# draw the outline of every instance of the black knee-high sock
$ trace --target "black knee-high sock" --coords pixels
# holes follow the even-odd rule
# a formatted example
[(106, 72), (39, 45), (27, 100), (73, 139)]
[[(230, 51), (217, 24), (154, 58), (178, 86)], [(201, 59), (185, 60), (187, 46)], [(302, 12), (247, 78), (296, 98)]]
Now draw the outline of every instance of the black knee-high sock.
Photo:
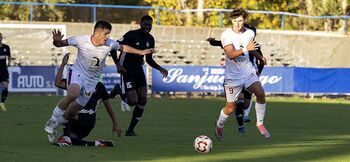
[(144, 111), (144, 109), (139, 108), (138, 104), (137, 106), (135, 106), (133, 113), (133, 115), (129, 126), (128, 131), (134, 131), (134, 129), (141, 117)]
[(237, 103), (237, 106), (235, 111), (237, 123), (238, 123), (239, 127), (242, 127), (243, 125), (243, 114), (244, 116), (243, 112), (244, 114), (243, 108), (244, 110), (244, 103)]
[(1, 102), (4, 103), (5, 102), (8, 95), (8, 89), (6, 88), (4, 88), (2, 92), (1, 98)]

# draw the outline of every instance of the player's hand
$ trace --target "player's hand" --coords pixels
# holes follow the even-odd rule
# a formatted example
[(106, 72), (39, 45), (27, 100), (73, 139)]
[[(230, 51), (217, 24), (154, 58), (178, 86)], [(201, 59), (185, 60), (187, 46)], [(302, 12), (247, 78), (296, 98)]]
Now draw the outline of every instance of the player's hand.
[(252, 51), (257, 50), (260, 45), (253, 39), (248, 43), (248, 44), (246, 48), (247, 48), (248, 51)]
[(148, 49), (142, 50), (142, 54), (145, 55), (153, 53), (156, 53), (156, 50), (153, 48)]
[(159, 70), (160, 72), (163, 76), (163, 78), (166, 78), (168, 75), (168, 71), (169, 70), (162, 68)]
[(69, 59), (70, 53), (66, 53), (63, 58), (62, 61), (63, 62), (60, 64), (65, 65), (67, 64)]
[(267, 59), (266, 58), (262, 56), (263, 57), (259, 60), (265, 65), (267, 65)]
[(216, 38), (210, 37), (206, 39), (206, 41), (211, 42), (215, 40), (215, 39)]
[(53, 40), (56, 41), (61, 41), (64, 36), (64, 34), (63, 36), (60, 30), (58, 30), (54, 29), (52, 32), (53, 36)]
[(122, 128), (118, 126), (115, 127), (114, 126), (112, 131), (114, 131), (111, 133), (114, 133), (112, 134), (117, 133), (118, 137), (121, 137), (123, 132)]

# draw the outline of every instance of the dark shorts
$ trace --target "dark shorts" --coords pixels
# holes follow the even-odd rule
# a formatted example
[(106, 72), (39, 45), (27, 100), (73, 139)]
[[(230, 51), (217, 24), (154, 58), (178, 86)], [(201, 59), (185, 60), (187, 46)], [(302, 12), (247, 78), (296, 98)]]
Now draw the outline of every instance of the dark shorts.
[(145, 75), (142, 71), (142, 73), (131, 73), (133, 74), (128, 73), (122, 74), (121, 79), (121, 85), (122, 93), (124, 94), (129, 91), (134, 90), (141, 87), (147, 87), (147, 84)]
[(1, 69), (0, 72), (0, 82), (7, 81), (8, 83), (9, 79), (9, 74), (7, 68), (5, 69)]
[(252, 97), (252, 93), (244, 88), (243, 87), (242, 92), (243, 94), (245, 99), (251, 99)]
[(75, 134), (77, 137), (81, 139), (84, 138), (89, 135), (89, 134), (94, 127), (95, 125), (96, 119), (96, 115), (83, 114), (79, 114), (78, 121), (72, 120), (71, 125), (71, 133)]

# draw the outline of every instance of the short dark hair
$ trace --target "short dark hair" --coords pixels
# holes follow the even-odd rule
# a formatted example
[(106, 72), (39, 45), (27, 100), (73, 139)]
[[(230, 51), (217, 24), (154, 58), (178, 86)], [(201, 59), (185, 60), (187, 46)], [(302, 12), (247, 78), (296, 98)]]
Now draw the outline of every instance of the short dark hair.
[(148, 15), (144, 15), (141, 19), (140, 23), (142, 23), (142, 21), (147, 20), (151, 20), (153, 23), (153, 18), (152, 17)]
[(107, 29), (111, 30), (112, 29), (112, 25), (108, 22), (103, 20), (98, 20), (100, 21), (97, 21), (94, 27), (94, 30), (98, 28), (103, 29)]
[(240, 16), (242, 16), (245, 20), (248, 14), (247, 11), (242, 8), (235, 8), (231, 13), (231, 18), (235, 19), (236, 18)]

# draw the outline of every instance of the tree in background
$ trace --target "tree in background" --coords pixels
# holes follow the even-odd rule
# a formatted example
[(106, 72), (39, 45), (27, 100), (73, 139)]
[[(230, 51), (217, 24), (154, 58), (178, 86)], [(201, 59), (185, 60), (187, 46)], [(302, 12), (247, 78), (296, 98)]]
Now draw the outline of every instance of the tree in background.
[[(39, 2), (54, 3), (67, 3), (100, 4), (123, 5), (143, 5), (168, 8), (165, 10), (159, 10), (121, 9), (116, 9), (96, 8), (96, 15), (97, 19), (104, 19), (114, 23), (131, 23), (138, 22), (140, 15), (149, 14), (155, 19), (159, 16), (159, 21), (161, 25), (191, 26), (212, 27), (219, 27), (220, 23), (220, 17), (222, 17), (222, 26), (230, 26), (229, 16), (229, 12), (208, 11), (188, 12), (177, 12), (180, 10), (203, 9), (211, 8), (222, 9), (230, 9), (240, 7), (250, 10), (277, 11), (288, 12), (306, 15), (319, 16), (323, 16), (350, 15), (350, 0), (288, 0), (284, 1), (278, 0), (258, 0), (254, 1), (250, 0), (156, 0), (42, 0)], [(289, 30), (306, 30), (343, 31), (347, 26), (347, 21), (340, 19), (313, 19), (291, 16), (284, 16), (273, 14), (250, 14), (248, 19), (250, 24), (261, 29), (272, 29), (276, 30), (281, 29), (282, 20), (284, 17), (284, 29)], [(85, 7), (70, 7), (48, 6), (33, 6), (33, 21), (41, 21), (92, 22), (93, 8)], [(26, 5), (0, 5), (0, 20), (8, 20), (29, 21), (30, 10), (30, 6)], [(38, 2), (35, 0), (28, 0), (28, 2)], [(4, 0), (9, 2), (12, 0)]]
[[(0, 20), (12, 20), (25, 21), (29, 21), (30, 19), (30, 6), (28, 5), (13, 5), (3, 4), (5, 5), (0, 5)], [(43, 19), (46, 21), (62, 21), (64, 13), (54, 6), (33, 6), (33, 20), (39, 20), (39, 21)], [(39, 2), (50, 3), (66, 3), (70, 0), (42, 0)], [(28, 0), (25, 2), (37, 2), (37, 0)], [(4, 0), (4, 2), (12, 2), (12, 0)]]

